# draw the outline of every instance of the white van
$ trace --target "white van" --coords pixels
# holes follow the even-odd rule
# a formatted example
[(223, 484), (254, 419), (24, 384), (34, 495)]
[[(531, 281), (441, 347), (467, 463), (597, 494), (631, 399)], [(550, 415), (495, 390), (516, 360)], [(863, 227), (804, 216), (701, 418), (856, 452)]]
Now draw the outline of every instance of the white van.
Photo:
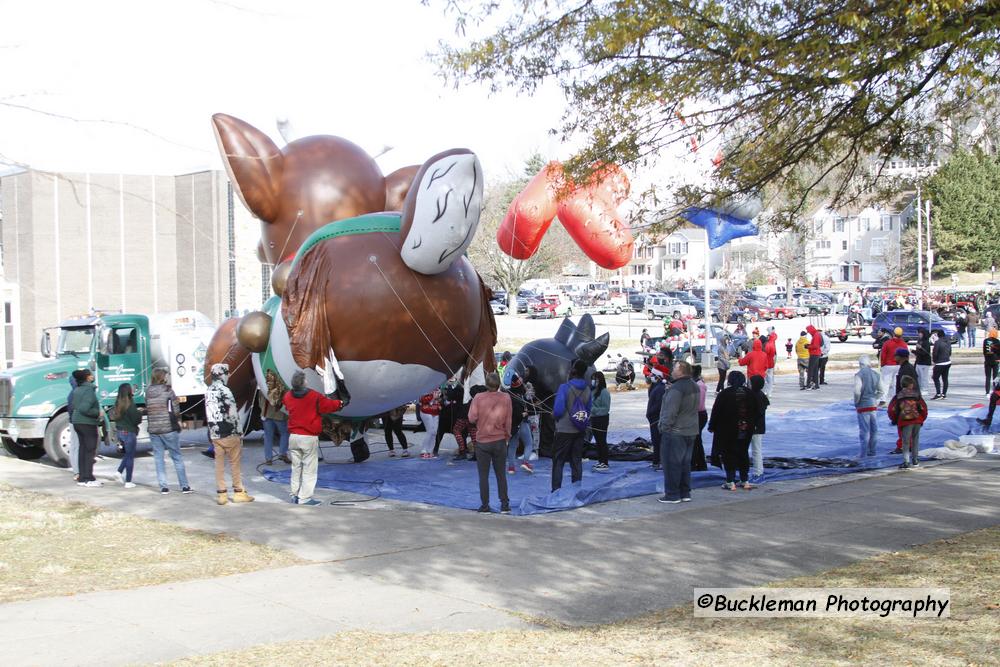
[(781, 285), (760, 285), (751, 290), (763, 300), (773, 295), (779, 295), (784, 296), (786, 292), (785, 286)]

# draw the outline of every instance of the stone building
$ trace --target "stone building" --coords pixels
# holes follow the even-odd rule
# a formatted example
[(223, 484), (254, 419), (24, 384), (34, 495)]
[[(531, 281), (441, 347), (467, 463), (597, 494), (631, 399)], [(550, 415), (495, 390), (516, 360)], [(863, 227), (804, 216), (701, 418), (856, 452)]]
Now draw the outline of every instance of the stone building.
[(239, 202), (223, 171), (207, 171), (175, 176), (153, 175), (51, 173), (29, 170), (0, 178), (4, 280), (14, 287), (20, 348), (28, 353), (37, 352), (42, 329), (69, 317), (97, 310), (117, 310), (147, 314), (184, 309), (199, 310), (218, 323), (231, 314), (256, 308), (269, 294), (269, 272), (255, 257), (260, 225)]

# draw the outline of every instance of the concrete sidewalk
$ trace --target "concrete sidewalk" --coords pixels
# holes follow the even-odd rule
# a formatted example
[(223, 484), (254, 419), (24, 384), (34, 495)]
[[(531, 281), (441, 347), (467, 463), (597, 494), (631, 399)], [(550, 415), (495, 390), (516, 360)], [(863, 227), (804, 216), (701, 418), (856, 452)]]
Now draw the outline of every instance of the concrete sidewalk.
[(221, 578), (12, 604), (0, 607), (0, 635), (7, 664), (121, 664), (168, 659), (359, 628), (408, 632), (526, 627), (532, 615), (571, 624), (601, 623), (689, 602), (693, 586), (750, 585), (819, 571), (865, 557), (1000, 523), (995, 501), (1000, 489), (1000, 457), (979, 458), (908, 472), (893, 472), (828, 483), (785, 493), (727, 492), (720, 489), (698, 490), (693, 504), (660, 506), (652, 496), (633, 500), (650, 506), (639, 518), (582, 523), (569, 512), (539, 517), (485, 515), (398, 503), (394, 511), (366, 511), (363, 506), (303, 508), (274, 502), (217, 508), (207, 496), (162, 496), (141, 488), (127, 495), (120, 488), (86, 489), (66, 485), (66, 472), (0, 457), (0, 480), (16, 486), (288, 549), (317, 564)]

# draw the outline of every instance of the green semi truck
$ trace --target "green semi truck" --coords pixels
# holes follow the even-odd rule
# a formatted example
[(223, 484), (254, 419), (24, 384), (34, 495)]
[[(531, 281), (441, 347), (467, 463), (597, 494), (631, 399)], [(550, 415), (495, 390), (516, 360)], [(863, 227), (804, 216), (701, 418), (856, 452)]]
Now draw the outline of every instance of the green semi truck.
[[(43, 331), (41, 345), (44, 361), (14, 367), (0, 373), (0, 436), (4, 448), (19, 459), (38, 459), (45, 455), (56, 464), (65, 467), (69, 465), (70, 425), (66, 402), (70, 390), (69, 377), (73, 371), (86, 368), (93, 370), (98, 399), (107, 414), (115, 400), (119, 386), (124, 383), (132, 383), (137, 405), (143, 406), (152, 370), (159, 366), (170, 370), (170, 380), (186, 421), (204, 420), (204, 360), (215, 326), (209, 318), (197, 311), (178, 311), (150, 316), (120, 313), (96, 313), (63, 321), (60, 325)], [(55, 347), (51, 344), (53, 330), (58, 331)], [(114, 434), (113, 425), (106, 422), (107, 433)]]

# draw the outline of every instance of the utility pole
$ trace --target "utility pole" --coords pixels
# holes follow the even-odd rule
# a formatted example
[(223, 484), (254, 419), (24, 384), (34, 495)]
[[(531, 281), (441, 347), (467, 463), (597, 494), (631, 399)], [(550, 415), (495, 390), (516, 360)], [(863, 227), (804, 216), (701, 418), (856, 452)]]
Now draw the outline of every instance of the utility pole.
[(917, 281), (919, 289), (923, 289), (923, 261), (922, 256), (923, 252), (923, 248), (921, 216), (921, 192), (919, 182), (917, 185), (916, 208), (917, 236), (918, 245), (917, 254)]
[(930, 200), (925, 200), (925, 216), (927, 231), (927, 285), (929, 290), (932, 283), (932, 269), (934, 261), (934, 256), (932, 248), (931, 219), (931, 204)]

